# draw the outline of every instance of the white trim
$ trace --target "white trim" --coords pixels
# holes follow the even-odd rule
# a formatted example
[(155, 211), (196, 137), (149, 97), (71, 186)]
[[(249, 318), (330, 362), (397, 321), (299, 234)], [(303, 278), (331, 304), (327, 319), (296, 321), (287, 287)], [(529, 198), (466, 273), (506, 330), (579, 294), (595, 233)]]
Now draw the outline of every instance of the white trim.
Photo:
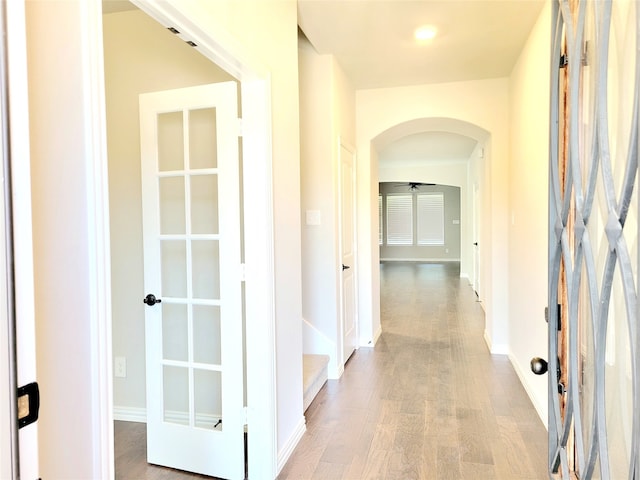
[(379, 262), (427, 262), (431, 263), (450, 262), (460, 262), (460, 258), (381, 258)]
[(285, 443), (282, 449), (279, 451), (278, 456), (277, 471), (276, 476), (280, 473), (291, 456), (296, 447), (302, 438), (306, 431), (306, 424), (305, 417), (302, 416), (296, 428), (291, 436)]
[(243, 153), (244, 171), (252, 174), (244, 176), (244, 205), (256, 208), (256, 214), (251, 216), (253, 221), (245, 223), (246, 299), (246, 328), (253, 333), (247, 336), (247, 405), (251, 434), (248, 438), (250, 455), (248, 467), (253, 480), (276, 478), (277, 452), (275, 333), (275, 284), (272, 181), (271, 108), (271, 86), (269, 72), (257, 59), (251, 58), (237, 42), (227, 34), (223, 25), (210, 29), (211, 18), (205, 26), (200, 18), (190, 18), (181, 12), (181, 0), (170, 0), (162, 2), (151, 2), (147, 0), (131, 0), (135, 5), (165, 26), (171, 25), (179, 29), (182, 38), (189, 38), (197, 44), (196, 50), (241, 81), (243, 132)]
[[(30, 136), (26, 36), (25, 2), (16, 1), (4, 2), (6, 10), (7, 59), (10, 109), (9, 114), (11, 153), (12, 158), (25, 160), (11, 162), (13, 205), (14, 263), (16, 321), (17, 381), (20, 386), (36, 380), (36, 347), (34, 289), (33, 229), (31, 189)], [(20, 473), (23, 478), (39, 478), (38, 422), (19, 430), (19, 454)]]
[(523, 372), (518, 363), (515, 357), (509, 352), (508, 357), (518, 377), (535, 409), (543, 423), (543, 424), (548, 431), (548, 414), (547, 410), (543, 407), (535, 396), (534, 392), (530, 389), (529, 384), (526, 380), (525, 372)]
[(484, 338), (490, 352), (492, 354), (508, 355), (510, 352), (509, 346), (506, 344), (498, 344), (492, 345), (491, 338), (486, 329), (484, 332)]
[(103, 67), (104, 53), (102, 41), (102, 10), (100, 1), (81, 2), (80, 10), (82, 45), (82, 65), (88, 66), (83, 69), (84, 117), (91, 119), (85, 144), (86, 174), (86, 202), (90, 220), (87, 222), (88, 258), (89, 301), (90, 315), (91, 368), (93, 372), (91, 393), (93, 421), (96, 427), (96, 446), (93, 452), (93, 472), (99, 472), (100, 478), (114, 478), (113, 420), (112, 405), (113, 388), (112, 384), (111, 333), (112, 328), (111, 315), (109, 206), (106, 143), (106, 125), (104, 71)]
[(382, 333), (382, 329), (381, 325), (379, 325), (371, 340), (366, 343), (361, 344), (361, 347), (367, 347), (374, 348), (377, 343)]
[(146, 408), (137, 407), (133, 407), (113, 406), (113, 416), (114, 420), (118, 421), (122, 421), (142, 423), (146, 423), (147, 419)]

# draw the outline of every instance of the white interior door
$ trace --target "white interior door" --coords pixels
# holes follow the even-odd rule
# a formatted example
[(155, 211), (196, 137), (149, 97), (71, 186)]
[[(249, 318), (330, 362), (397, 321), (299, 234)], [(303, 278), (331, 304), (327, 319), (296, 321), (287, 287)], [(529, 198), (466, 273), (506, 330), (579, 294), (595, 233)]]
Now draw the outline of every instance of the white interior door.
[(140, 95), (140, 107), (145, 280), (145, 295), (153, 295), (161, 304), (145, 297), (148, 462), (227, 479), (244, 479), (243, 324), (241, 279), (237, 86), (235, 81)]
[(355, 156), (353, 149), (340, 143), (340, 241), (341, 269), (342, 273), (341, 280), (341, 318), (343, 353), (343, 366), (357, 347), (357, 328), (355, 246), (355, 176), (354, 172)]
[(474, 238), (473, 249), (474, 275), (473, 287), (478, 298), (480, 295), (480, 256), (478, 238), (479, 240), (479, 221), (480, 215), (479, 192), (478, 187), (474, 184), (473, 191), (473, 240)]

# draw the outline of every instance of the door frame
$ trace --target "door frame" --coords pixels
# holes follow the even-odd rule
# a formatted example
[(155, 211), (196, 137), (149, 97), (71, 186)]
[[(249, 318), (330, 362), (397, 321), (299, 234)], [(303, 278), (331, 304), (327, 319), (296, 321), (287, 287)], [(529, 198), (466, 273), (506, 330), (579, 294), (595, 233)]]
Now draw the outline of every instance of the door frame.
[[(25, 13), (25, 6), (23, 2), (3, 2), (6, 40), (6, 76), (9, 98), (8, 116), (10, 156), (13, 244), (13, 303), (15, 319), (15, 349), (16, 363), (13, 374), (15, 378), (12, 387), (25, 385), (36, 381), (36, 354), (33, 250), (31, 184), (30, 143), (26, 34)], [(39, 478), (38, 437), (38, 421), (21, 429), (17, 433), (18, 447), (14, 454), (14, 474), (19, 473), (21, 478)], [(12, 419), (18, 414), (12, 407)], [(3, 268), (2, 275), (7, 274)]]
[[(151, 2), (147, 0), (131, 0), (138, 8), (163, 25), (172, 26), (180, 31), (179, 37), (195, 42), (199, 52), (240, 81), (242, 101), (244, 171), (251, 171), (252, 175), (243, 177), (243, 189), (245, 212), (250, 209), (253, 215), (245, 215), (244, 231), (245, 235), (245, 290), (247, 299), (245, 313), (247, 331), (253, 332), (246, 338), (247, 362), (247, 422), (249, 426), (248, 448), (251, 453), (248, 460), (248, 467), (254, 479), (275, 479), (277, 465), (275, 375), (275, 322), (273, 217), (271, 177), (272, 168), (271, 139), (271, 88), (268, 70), (256, 60), (247, 58), (239, 44), (222, 29), (205, 29), (198, 19), (188, 17), (178, 6), (179, 2)], [(81, 20), (86, 27), (90, 62), (91, 107), (102, 113), (104, 107), (104, 98), (102, 32), (102, 14), (99, 0), (92, 0), (83, 11), (85, 16)], [(99, 391), (101, 431), (112, 431), (111, 341), (110, 337), (111, 323), (109, 302), (104, 301), (96, 314), (99, 323), (100, 374)], [(107, 164), (106, 145), (106, 123), (103, 114), (91, 115), (92, 122), (89, 128), (94, 137), (87, 140), (94, 146), (100, 174), (106, 175)], [(97, 263), (100, 271), (108, 272), (110, 266), (108, 216), (97, 219), (94, 232), (96, 243), (104, 246), (104, 251), (98, 254)], [(104, 478), (113, 478), (113, 442), (103, 441), (100, 456)], [(103, 212), (108, 211), (108, 193), (107, 189), (89, 189), (97, 209)], [(98, 295), (108, 301), (108, 276), (101, 276), (99, 272), (91, 272), (98, 283)], [(87, 166), (92, 162), (91, 156), (87, 156)], [(93, 179), (96, 184), (103, 180), (98, 177)]]

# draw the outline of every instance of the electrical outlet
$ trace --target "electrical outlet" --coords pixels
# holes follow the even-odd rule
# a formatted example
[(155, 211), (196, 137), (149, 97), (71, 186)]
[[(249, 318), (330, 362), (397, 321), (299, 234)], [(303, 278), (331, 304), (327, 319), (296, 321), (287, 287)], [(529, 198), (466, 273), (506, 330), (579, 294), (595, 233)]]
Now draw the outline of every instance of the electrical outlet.
[(126, 377), (126, 357), (115, 357), (114, 360), (114, 376), (122, 378)]

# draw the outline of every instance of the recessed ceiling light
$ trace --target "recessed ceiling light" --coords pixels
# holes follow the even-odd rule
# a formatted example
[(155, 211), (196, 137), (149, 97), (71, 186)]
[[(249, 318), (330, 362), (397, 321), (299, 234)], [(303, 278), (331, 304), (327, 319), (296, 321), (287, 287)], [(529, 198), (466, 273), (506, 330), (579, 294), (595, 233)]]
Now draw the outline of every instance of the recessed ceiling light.
[(435, 26), (431, 25), (425, 25), (415, 30), (414, 36), (417, 41), (424, 41), (433, 39), (437, 35), (437, 30)]

